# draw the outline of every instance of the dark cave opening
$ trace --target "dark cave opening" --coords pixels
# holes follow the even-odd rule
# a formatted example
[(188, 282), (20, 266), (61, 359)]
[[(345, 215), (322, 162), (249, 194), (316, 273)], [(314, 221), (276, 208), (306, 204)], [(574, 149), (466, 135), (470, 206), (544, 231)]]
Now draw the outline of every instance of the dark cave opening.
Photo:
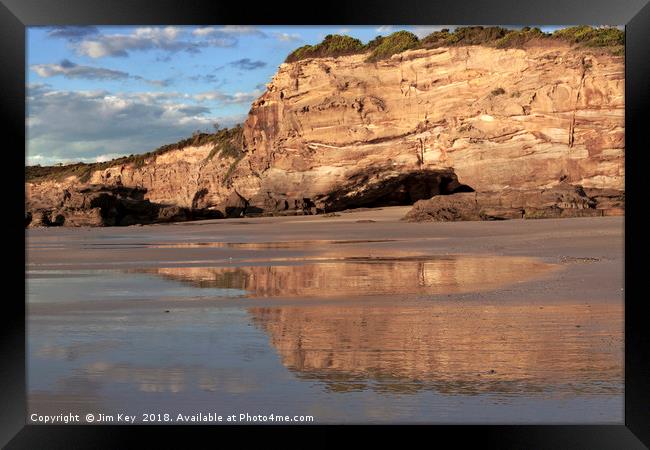
[[(437, 195), (447, 195), (464, 192), (474, 192), (473, 188), (459, 182), (457, 176), (453, 171), (437, 170), (422, 170), (415, 172), (409, 172), (390, 178), (381, 180), (375, 183), (370, 182), (370, 175), (360, 175), (349, 188), (331, 193), (324, 203), (326, 212), (339, 211), (345, 209), (364, 207), (371, 208), (378, 207), (411, 205), (419, 200), (428, 199)], [(364, 189), (357, 189), (357, 187), (366, 185)], [(353, 191), (359, 191), (353, 195), (348, 194)]]

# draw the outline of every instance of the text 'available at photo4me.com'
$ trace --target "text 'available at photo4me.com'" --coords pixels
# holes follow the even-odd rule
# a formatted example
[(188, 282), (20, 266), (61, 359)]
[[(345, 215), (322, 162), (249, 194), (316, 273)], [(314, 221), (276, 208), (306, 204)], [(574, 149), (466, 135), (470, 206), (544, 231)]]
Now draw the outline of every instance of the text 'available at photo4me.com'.
[(34, 413), (29, 416), (29, 423), (34, 424), (141, 424), (151, 423), (182, 424), (251, 423), (315, 423), (314, 415), (297, 415), (270, 413), (266, 414), (252, 414), (248, 412), (243, 412), (228, 414), (222, 414), (214, 412), (198, 412), (196, 413), (143, 413), (139, 414), (117, 413), (110, 414), (100, 413), (75, 414), (71, 413), (52, 415)]

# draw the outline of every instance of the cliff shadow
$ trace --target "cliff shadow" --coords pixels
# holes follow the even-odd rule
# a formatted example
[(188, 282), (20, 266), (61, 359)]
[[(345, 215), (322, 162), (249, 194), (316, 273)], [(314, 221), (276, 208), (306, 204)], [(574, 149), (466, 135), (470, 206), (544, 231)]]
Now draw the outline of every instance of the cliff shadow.
[(367, 172), (352, 176), (346, 186), (327, 194), (324, 198), (317, 201), (325, 212), (332, 212), (346, 209), (362, 207), (372, 208), (377, 207), (413, 205), (416, 201), (427, 199), (439, 195), (447, 195), (465, 192), (474, 192), (473, 188), (459, 182), (457, 175), (451, 170), (419, 170), (387, 177), (378, 172)]

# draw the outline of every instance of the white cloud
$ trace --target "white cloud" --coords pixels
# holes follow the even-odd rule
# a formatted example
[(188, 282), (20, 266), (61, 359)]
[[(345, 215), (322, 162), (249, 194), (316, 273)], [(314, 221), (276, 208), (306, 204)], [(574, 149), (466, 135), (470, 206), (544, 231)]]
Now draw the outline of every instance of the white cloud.
[(264, 67), (268, 64), (266, 62), (259, 60), (252, 60), (249, 58), (244, 58), (237, 60), (230, 63), (231, 66), (237, 68), (241, 70), (249, 70), (247, 71), (259, 69)]
[(115, 153), (105, 153), (97, 156), (85, 157), (82, 156), (78, 157), (59, 157), (40, 154), (32, 155), (28, 155), (25, 162), (29, 165), (39, 165), (43, 166), (52, 165), (74, 163), (82, 162), (85, 163), (89, 163), (104, 162), (112, 160), (125, 156), (125, 154)]
[(47, 35), (52, 38), (58, 38), (65, 39), (71, 41), (75, 41), (80, 39), (86, 36), (96, 34), (100, 31), (94, 26), (56, 26), (58, 27), (53, 27), (48, 31)]
[(172, 79), (156, 80), (151, 80), (138, 76), (133, 76), (134, 79), (140, 80), (157, 87), (166, 87), (172, 84), (173, 80)]
[(150, 80), (137, 75), (131, 75), (126, 72), (105, 68), (99, 67), (80, 65), (65, 59), (57, 64), (39, 64), (31, 65), (30, 69), (43, 78), (48, 78), (58, 76), (62, 76), (69, 79), (108, 80), (124, 80), (131, 79), (145, 82), (158, 87), (165, 87), (171, 84), (173, 80)]
[(90, 57), (95, 59), (110, 56), (128, 56), (129, 52), (137, 51), (160, 50), (170, 52), (176, 52), (183, 51), (193, 53), (199, 52), (201, 48), (209, 46), (222, 47), (229, 47), (235, 45), (237, 38), (223, 33), (213, 39), (197, 41), (179, 39), (184, 35), (183, 29), (178, 27), (140, 27), (127, 34), (96, 34), (87, 36), (71, 44), (78, 54)]
[(168, 26), (163, 28), (157, 27), (148, 27), (136, 28), (134, 32), (135, 36), (148, 39), (161, 40), (174, 40), (179, 37), (182, 31), (179, 27)]
[(216, 32), (216, 28), (214, 27), (200, 27), (192, 31), (192, 34), (196, 36), (206, 36), (212, 34)]
[(46, 78), (57, 76), (63, 76), (67, 78), (71, 78), (114, 80), (125, 79), (129, 78), (129, 74), (125, 72), (121, 71), (98, 67), (79, 65), (72, 62), (66, 59), (57, 64), (36, 64), (29, 67), (41, 77)]
[(376, 28), (376, 31), (382, 33), (389, 33), (393, 31), (394, 29), (395, 28), (391, 25), (383, 25)]
[(278, 40), (284, 42), (297, 42), (302, 40), (301, 36), (297, 33), (293, 33), (291, 34), (283, 32), (279, 33), (272, 33), (273, 36)]
[(224, 36), (229, 35), (255, 35), (261, 37), (266, 37), (266, 34), (254, 26), (225, 26), (217, 27), (213, 26), (203, 27), (199, 27), (192, 31), (193, 36), (202, 37), (216, 35)]
[(257, 35), (265, 38), (266, 34), (257, 28), (253, 26), (229, 25), (228, 26), (224, 26), (218, 29), (218, 31), (231, 34), (250, 35)]
[(257, 89), (251, 92), (237, 92), (233, 94), (225, 93), (218, 91), (209, 91), (196, 94), (192, 96), (193, 99), (199, 102), (213, 101), (223, 105), (234, 104), (243, 104), (250, 103), (262, 94), (261, 90)]
[[(209, 130), (215, 121), (225, 126), (231, 126), (243, 120), (242, 115), (230, 116), (215, 116), (210, 107), (199, 103), (191, 95), (175, 92), (114, 93), (106, 91), (69, 91), (55, 90), (43, 85), (30, 85), (27, 95), (27, 159), (29, 164), (51, 164), (59, 162), (84, 161), (91, 162), (101, 158), (147, 152), (158, 147), (187, 137), (197, 130)], [(250, 99), (251, 94), (238, 93), (215, 96), (216, 103), (233, 104)]]
[(448, 29), (452, 32), (457, 26), (447, 25), (437, 25), (435, 26), (415, 26), (412, 31), (417, 37), (421, 39), (425, 37), (433, 32), (437, 31), (441, 31), (443, 29)]
[(103, 154), (96, 157), (95, 157), (93, 162), (104, 162), (112, 160), (122, 156), (122, 155), (115, 153), (111, 153), (107, 154)]

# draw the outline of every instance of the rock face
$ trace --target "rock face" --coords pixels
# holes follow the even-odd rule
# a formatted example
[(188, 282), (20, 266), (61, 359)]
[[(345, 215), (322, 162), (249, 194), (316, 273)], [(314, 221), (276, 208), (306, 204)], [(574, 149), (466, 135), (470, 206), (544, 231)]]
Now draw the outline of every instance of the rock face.
[[(407, 51), (375, 64), (363, 63), (364, 55), (327, 59), (314, 59), (281, 66), (265, 94), (254, 103), (244, 129), (249, 148), (251, 169), (261, 177), (260, 202), (266, 195), (276, 199), (280, 193), (290, 198), (307, 198), (325, 209), (339, 209), (349, 199), (364, 198), (364, 193), (397, 178), (409, 180), (423, 173), (453, 173), (459, 182), (478, 192), (498, 192), (505, 188), (536, 190), (551, 187), (561, 181), (593, 188), (623, 189), (624, 127), (623, 60), (619, 57), (558, 46), (502, 50), (479, 46)], [(372, 198), (374, 205), (390, 201), (386, 198)]]
[(411, 222), (434, 221), (482, 220), (498, 220), (518, 218), (530, 219), (541, 218), (580, 217), (612, 215), (619, 215), (623, 214), (624, 194), (617, 191), (607, 191), (592, 189), (589, 196), (581, 186), (573, 186), (565, 183), (549, 189), (535, 190), (516, 190), (508, 189), (498, 193), (472, 193), (437, 196), (427, 200), (418, 201), (403, 219)]
[[(47, 210), (51, 211), (63, 207), (64, 200), (70, 192), (85, 193), (89, 188), (96, 189), (103, 187), (106, 192), (120, 193), (126, 186), (138, 191), (137, 201), (148, 201), (159, 207), (176, 207), (184, 210), (175, 216), (170, 216), (170, 210), (161, 210), (162, 216), (158, 217), (158, 212), (144, 214), (141, 223), (178, 220), (190, 220), (207, 216), (212, 218), (241, 215), (243, 209), (239, 209), (243, 200), (236, 194), (238, 186), (247, 184), (246, 171), (242, 171), (240, 166), (245, 167), (240, 159), (229, 157), (211, 157), (214, 146), (207, 144), (198, 146), (189, 146), (147, 159), (141, 164), (117, 164), (101, 170), (94, 170), (87, 181), (81, 181), (78, 177), (72, 176), (59, 181), (53, 180), (26, 183), (26, 210), (31, 212)], [(119, 220), (115, 223), (108, 222), (103, 225), (115, 225), (130, 224), (129, 219), (125, 223)], [(232, 178), (235, 174), (239, 176), (238, 184), (233, 187)], [(131, 217), (136, 218), (142, 215), (136, 214)]]
[(57, 201), (54, 207), (39, 208), (26, 215), (26, 226), (34, 227), (45, 226), (102, 226), (129, 225), (160, 222), (182, 221), (203, 218), (217, 218), (224, 217), (215, 211), (198, 210), (175, 206), (166, 206), (152, 203), (144, 197), (146, 190), (134, 188), (116, 187), (110, 187), (99, 185), (91, 185), (83, 188), (72, 190), (64, 189), (61, 196)]
[[(364, 63), (365, 55), (310, 59), (281, 65), (264, 94), (254, 102), (243, 127), (242, 158), (210, 158), (212, 146), (191, 146), (150, 158), (140, 165), (122, 164), (93, 172), (88, 182), (108, 186), (126, 186), (146, 189), (145, 198), (155, 203), (198, 209), (209, 208), (227, 216), (258, 214), (299, 214), (334, 211), (352, 207), (409, 204), (443, 194), (453, 194), (456, 199), (473, 198), (495, 204), (495, 195), (528, 196), (526, 202), (511, 200), (520, 207), (541, 207), (528, 201), (541, 191), (568, 184), (602, 192), (594, 198), (599, 206), (621, 211), (624, 186), (624, 59), (599, 50), (578, 49), (559, 42), (518, 49), (499, 49), (483, 46), (473, 46), (410, 50), (376, 63)], [(81, 184), (73, 177), (61, 182), (27, 183), (28, 211), (61, 196), (62, 191)], [(437, 202), (460, 202), (438, 198)]]

